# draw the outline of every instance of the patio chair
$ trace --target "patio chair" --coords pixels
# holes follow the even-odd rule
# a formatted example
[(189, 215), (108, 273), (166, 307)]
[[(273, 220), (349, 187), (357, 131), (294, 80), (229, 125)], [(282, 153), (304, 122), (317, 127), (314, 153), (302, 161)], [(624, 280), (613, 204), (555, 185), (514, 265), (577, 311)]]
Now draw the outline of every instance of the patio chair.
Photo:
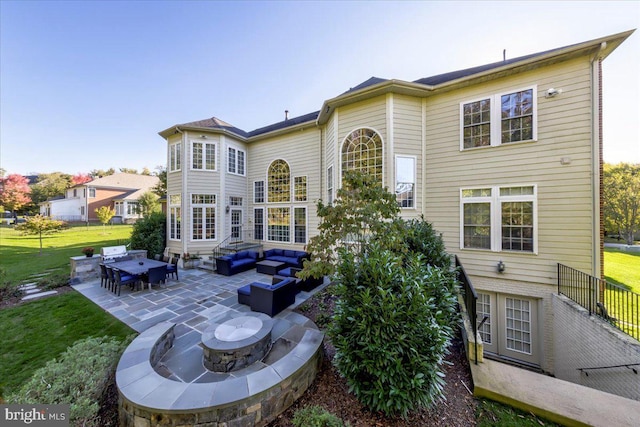
[(167, 266), (161, 266), (159, 267), (155, 267), (148, 270), (147, 276), (147, 280), (150, 290), (152, 285), (157, 284), (157, 285), (166, 283), (166, 278), (168, 271)]
[(172, 257), (169, 262), (169, 258), (165, 256), (164, 258), (163, 256), (163, 261), (168, 263), (166, 275), (168, 277), (174, 275), (176, 280), (179, 280), (178, 273), (178, 259), (174, 257)]
[(101, 276), (101, 287), (103, 287), (108, 288), (106, 287), (110, 284), (109, 281), (110, 281), (109, 276), (107, 272), (106, 266), (104, 264), (100, 264)]
[(118, 290), (117, 295), (120, 296), (121, 288), (124, 285), (130, 285), (132, 289), (140, 282), (140, 277), (137, 275), (130, 275), (119, 270), (113, 270), (115, 279), (115, 286)]
[(107, 283), (107, 289), (113, 292), (115, 292), (115, 280), (114, 271), (111, 267), (105, 266), (108, 278)]

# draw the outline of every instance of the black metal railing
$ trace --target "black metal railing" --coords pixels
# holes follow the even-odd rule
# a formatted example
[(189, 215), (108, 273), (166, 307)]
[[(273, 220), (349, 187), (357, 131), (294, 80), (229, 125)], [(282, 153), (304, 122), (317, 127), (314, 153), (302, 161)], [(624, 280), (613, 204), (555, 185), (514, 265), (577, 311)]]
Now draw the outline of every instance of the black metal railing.
[(640, 340), (640, 295), (625, 288), (608, 282), (562, 264), (558, 264), (558, 293), (566, 296), (589, 311), (590, 316), (594, 314), (602, 318), (618, 329), (624, 332), (637, 340)]
[(253, 230), (249, 230), (239, 229), (239, 230), (231, 234), (213, 249), (212, 253), (213, 259), (227, 254), (244, 250), (248, 248), (261, 246), (261, 242), (254, 241), (253, 236)]
[(624, 368), (629, 370), (638, 376), (638, 370), (636, 367), (640, 366), (640, 363), (632, 363), (630, 364), (626, 364), (612, 365), (595, 367), (577, 368), (576, 369), (587, 376), (589, 376), (589, 372), (591, 371), (607, 369)]
[(478, 360), (478, 352), (477, 333), (478, 329), (477, 318), (477, 294), (464, 268), (457, 255), (455, 257), (455, 264), (459, 282), (462, 288), (465, 307), (471, 323), (474, 343), (475, 355), (474, 359), (476, 365)]

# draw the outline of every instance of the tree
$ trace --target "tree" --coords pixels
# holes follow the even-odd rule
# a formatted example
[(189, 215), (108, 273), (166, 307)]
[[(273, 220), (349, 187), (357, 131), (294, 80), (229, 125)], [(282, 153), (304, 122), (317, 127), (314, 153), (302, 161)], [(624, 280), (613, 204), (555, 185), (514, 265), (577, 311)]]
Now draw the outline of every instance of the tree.
[(113, 217), (116, 213), (114, 209), (108, 206), (103, 206), (95, 209), (95, 212), (99, 220), (103, 225), (103, 229), (104, 229), (106, 233), (106, 225)]
[(157, 254), (162, 254), (166, 245), (166, 215), (161, 212), (152, 212), (151, 214), (139, 220), (133, 225), (133, 229), (131, 237), (131, 249), (143, 249), (147, 251), (147, 256), (151, 258)]
[(166, 168), (162, 166), (155, 167), (157, 172), (154, 174), (159, 177), (159, 181), (157, 185), (153, 187), (153, 191), (160, 197), (166, 196), (167, 182), (167, 173)]
[(616, 165), (604, 164), (603, 185), (603, 204), (605, 220), (605, 228), (611, 231), (615, 231), (625, 239), (627, 244), (632, 245), (634, 241), (634, 236), (640, 229), (640, 164), (629, 164), (623, 163)]
[(63, 196), (66, 190), (72, 186), (72, 179), (71, 175), (60, 172), (54, 172), (52, 173), (42, 174), (38, 175), (37, 182), (31, 186), (32, 191), (31, 196), (33, 203), (36, 204), (46, 201), (58, 196)]
[[(312, 260), (306, 262), (301, 277), (320, 277), (332, 274), (335, 270), (337, 259), (336, 255), (339, 248), (347, 248), (352, 252), (356, 253), (361, 251), (363, 242), (376, 235), (385, 235), (385, 230), (389, 228), (392, 220), (397, 217), (400, 210), (395, 196), (382, 187), (371, 175), (349, 171), (344, 175), (342, 186), (338, 191), (334, 203), (326, 205), (321, 200), (317, 202), (317, 210), (320, 221), (318, 228), (319, 234), (311, 238), (307, 247), (312, 256)], [(388, 236), (393, 239), (394, 234)]]
[(120, 172), (125, 173), (134, 174), (138, 174), (137, 169), (129, 168), (119, 168)]
[(26, 222), (18, 225), (14, 228), (24, 235), (37, 235), (39, 238), (40, 247), (39, 254), (42, 255), (43, 243), (43, 236), (56, 233), (61, 231), (67, 227), (67, 225), (64, 221), (54, 220), (40, 215), (37, 215), (27, 218)]
[(141, 175), (152, 176), (152, 172), (145, 166), (140, 173)]
[(31, 202), (30, 194), (31, 190), (28, 180), (20, 174), (11, 174), (0, 180), (0, 203), (6, 210), (16, 211), (21, 209), (22, 207)]
[(73, 186), (78, 185), (80, 185), (88, 182), (92, 180), (93, 179), (89, 174), (79, 173), (71, 177), (71, 183)]
[(99, 177), (107, 176), (115, 174), (115, 168), (111, 168), (106, 170), (100, 169), (95, 169), (90, 171), (90, 176), (94, 179), (101, 178)]
[(151, 213), (160, 211), (161, 209), (158, 195), (151, 191), (147, 191), (141, 195), (138, 201), (140, 207), (141, 213), (144, 217), (148, 216)]

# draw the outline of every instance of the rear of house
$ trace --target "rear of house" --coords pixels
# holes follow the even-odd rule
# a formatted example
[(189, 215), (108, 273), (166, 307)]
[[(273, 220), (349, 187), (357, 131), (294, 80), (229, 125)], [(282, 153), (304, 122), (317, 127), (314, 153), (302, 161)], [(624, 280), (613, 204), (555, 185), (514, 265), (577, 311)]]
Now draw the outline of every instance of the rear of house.
[(553, 310), (551, 298), (556, 288), (558, 262), (597, 276), (602, 274), (602, 234), (600, 204), (600, 179), (602, 159), (601, 116), (601, 61), (630, 35), (632, 31), (488, 65), (408, 82), (374, 77), (336, 97), (326, 100), (318, 111), (246, 132), (216, 118), (176, 125), (161, 132), (168, 149), (168, 252), (177, 256), (187, 252), (205, 255), (229, 240), (258, 241), (265, 247), (303, 249), (310, 238), (318, 233), (315, 200), (333, 201), (345, 170), (360, 170), (374, 175), (381, 184), (395, 193), (404, 218), (425, 217), (443, 235), (448, 251), (458, 256), (479, 292), (478, 314), (488, 317), (481, 330), (486, 352), (553, 373)]

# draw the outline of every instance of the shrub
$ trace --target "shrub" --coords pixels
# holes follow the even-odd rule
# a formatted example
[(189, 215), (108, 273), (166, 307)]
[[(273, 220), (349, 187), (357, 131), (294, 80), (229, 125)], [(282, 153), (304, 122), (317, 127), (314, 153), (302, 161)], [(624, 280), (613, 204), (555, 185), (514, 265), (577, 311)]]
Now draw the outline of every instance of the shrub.
[(44, 276), (37, 281), (38, 286), (43, 290), (50, 290), (65, 286), (69, 284), (70, 278), (68, 273), (61, 271), (55, 271), (50, 273), (46, 276)]
[(4, 267), (0, 265), (0, 301), (8, 300), (14, 297), (18, 297), (22, 295), (22, 291), (20, 291), (16, 285), (6, 280), (6, 271)]
[(26, 383), (14, 394), (7, 397), (7, 403), (40, 404), (70, 404), (70, 419), (72, 423), (82, 422), (83, 425), (93, 425), (99, 409), (98, 403), (112, 375), (120, 355), (125, 348), (126, 343), (106, 337), (100, 338), (93, 337), (78, 341), (60, 356), (60, 358), (49, 361), (45, 366), (35, 371), (31, 379)]
[(295, 427), (350, 427), (349, 423), (345, 423), (340, 419), (320, 406), (312, 405), (297, 410), (294, 415), (292, 423)]
[(328, 332), (336, 348), (335, 366), (346, 379), (348, 386), (361, 402), (374, 411), (381, 411), (389, 415), (396, 414), (404, 415), (417, 407), (428, 407), (443, 396), (444, 377), (441, 366), (453, 333), (451, 314), (455, 309), (457, 300), (454, 293), (435, 291), (441, 286), (451, 289), (455, 286), (455, 278), (448, 270), (426, 264), (421, 254), (409, 253), (404, 256), (382, 248), (378, 243), (372, 243), (358, 263), (353, 254), (341, 250), (341, 261), (338, 266), (336, 290), (338, 297), (333, 320)]
[(147, 256), (150, 258), (157, 254), (162, 254), (166, 245), (166, 215), (160, 212), (152, 212), (147, 216), (139, 220), (133, 225), (133, 229), (131, 237), (131, 249), (143, 249), (147, 250)]

